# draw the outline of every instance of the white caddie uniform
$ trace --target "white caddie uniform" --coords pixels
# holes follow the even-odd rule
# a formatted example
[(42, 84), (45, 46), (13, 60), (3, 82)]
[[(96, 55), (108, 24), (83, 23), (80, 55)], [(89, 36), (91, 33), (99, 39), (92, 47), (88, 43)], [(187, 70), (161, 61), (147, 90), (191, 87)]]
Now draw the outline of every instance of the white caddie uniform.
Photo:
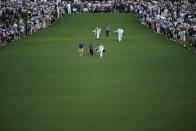
[(99, 54), (102, 59), (103, 55), (104, 46), (101, 44), (100, 46), (99, 44), (98, 50)]
[(124, 30), (120, 28), (119, 28), (114, 32), (116, 32), (118, 36), (118, 40), (119, 42), (122, 41), (123, 33), (124, 35)]
[(96, 29), (92, 32), (95, 32), (96, 38), (99, 39), (100, 37), (101, 31), (101, 27), (96, 27)]
[(57, 18), (60, 18), (60, 8), (61, 7), (57, 6)]
[(69, 2), (67, 5), (68, 14), (71, 14), (71, 4)]

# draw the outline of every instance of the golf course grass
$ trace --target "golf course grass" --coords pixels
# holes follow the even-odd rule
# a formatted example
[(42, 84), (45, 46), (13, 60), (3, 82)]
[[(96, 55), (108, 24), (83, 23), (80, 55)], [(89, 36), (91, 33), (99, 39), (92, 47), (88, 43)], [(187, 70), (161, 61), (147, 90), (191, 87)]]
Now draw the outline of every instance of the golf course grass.
[[(66, 15), (56, 23), (45, 29), (39, 31), (31, 36), (12, 43), (8, 46), (0, 49), (0, 131), (196, 131), (196, 55), (187, 49), (178, 45), (173, 42), (166, 39), (161, 35), (152, 32), (140, 24), (135, 16), (131, 14), (121, 14), (117, 13), (105, 14), (82, 14)], [(103, 41), (106, 51), (102, 60), (97, 54), (90, 56), (88, 50), (88, 46), (91, 41), (95, 47)], [(114, 31), (119, 27), (125, 29), (125, 34), (121, 43), (118, 42)], [(96, 40), (93, 30), (99, 24), (102, 28), (102, 33), (100, 39)], [(83, 58), (80, 57), (78, 51), (78, 45), (81, 40), (85, 45)], [(109, 38), (105, 38), (105, 24), (110, 24), (111, 29)]]

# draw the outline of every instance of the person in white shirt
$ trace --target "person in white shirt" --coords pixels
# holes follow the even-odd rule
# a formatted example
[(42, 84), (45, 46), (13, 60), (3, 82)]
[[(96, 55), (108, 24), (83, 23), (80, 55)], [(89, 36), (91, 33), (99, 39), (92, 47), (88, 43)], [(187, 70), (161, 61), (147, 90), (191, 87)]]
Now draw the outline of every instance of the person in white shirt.
[(117, 33), (119, 43), (120, 42), (122, 41), (123, 33), (124, 35), (124, 30), (121, 28), (119, 28), (114, 32)]
[(98, 52), (100, 56), (101, 59), (103, 56), (104, 51), (105, 49), (102, 43), (98, 46)]
[(101, 27), (99, 26), (95, 28), (96, 29), (92, 31), (95, 33), (97, 39), (101, 38), (100, 37), (101, 31)]
[(56, 9), (57, 13), (57, 17), (59, 20), (60, 16), (60, 7), (58, 5)]
[(67, 5), (67, 8), (68, 14), (71, 14), (71, 5), (70, 1)]

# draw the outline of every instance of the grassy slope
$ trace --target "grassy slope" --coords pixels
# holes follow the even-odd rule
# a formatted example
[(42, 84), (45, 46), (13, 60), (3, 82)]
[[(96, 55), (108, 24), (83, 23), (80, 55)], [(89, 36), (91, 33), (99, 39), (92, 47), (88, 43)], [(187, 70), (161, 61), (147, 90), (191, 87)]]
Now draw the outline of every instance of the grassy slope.
[[(128, 14), (90, 14), (86, 15), (68, 15), (52, 26), (35, 34), (28, 38), (15, 42), (7, 48), (0, 49), (0, 130), (3, 131), (102, 131), (192, 131), (196, 130), (195, 124), (196, 120), (196, 63), (195, 55), (182, 47), (180, 47), (158, 35), (151, 32), (138, 23), (134, 17)], [(106, 53), (102, 61), (97, 56), (90, 57), (87, 50), (87, 46), (91, 40), (96, 46), (100, 41), (103, 42), (106, 48)], [(102, 27), (103, 31), (106, 23), (110, 23), (112, 32), (110, 38), (106, 39), (103, 33), (99, 41), (95, 40), (95, 37), (92, 31), (99, 23)], [(119, 44), (113, 31), (118, 27), (125, 28), (125, 38), (123, 42)], [(80, 58), (78, 52), (78, 43), (80, 40), (84, 41), (86, 48), (84, 58)]]

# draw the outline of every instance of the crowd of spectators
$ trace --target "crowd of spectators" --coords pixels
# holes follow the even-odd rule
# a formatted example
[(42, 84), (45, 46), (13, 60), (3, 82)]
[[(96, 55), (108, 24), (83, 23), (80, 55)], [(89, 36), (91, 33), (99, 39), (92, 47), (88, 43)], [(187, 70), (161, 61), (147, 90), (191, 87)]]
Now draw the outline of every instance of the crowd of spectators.
[(72, 6), (73, 12), (74, 13), (78, 13), (76, 12), (83, 13), (93, 13), (108, 12), (106, 13), (111, 12), (129, 12), (129, 2), (127, 1), (110, 0), (104, 0), (102, 1), (86, 1), (82, 2), (78, 1), (74, 2)]
[(142, 24), (153, 30), (158, 33), (162, 34), (169, 39), (176, 41), (180, 44), (186, 46), (189, 44), (196, 52), (196, 2), (193, 0), (171, 0), (124, 0), (92, 1), (86, 1), (82, 2), (79, 0), (75, 0), (71, 2), (61, 1), (63, 2), (57, 2), (56, 0), (52, 0), (45, 2), (21, 1), (21, 0), (19, 2), (15, 1), (0, 2), (0, 45), (3, 46), (10, 42), (24, 37), (30, 35), (35, 32), (42, 28), (45, 28), (61, 17), (66, 13), (70, 14), (73, 13), (88, 13), (111, 12), (131, 12), (136, 14), (139, 18)]
[(56, 20), (62, 16), (64, 12), (64, 9), (60, 10), (65, 6), (59, 5), (58, 5), (54, 2), (39, 2), (35, 3), (31, 1), (15, 2), (8, 1), (6, 2), (0, 2), (0, 9), (1, 7), (0, 14), (0, 46), (4, 46), (12, 41), (20, 39), (26, 36), (30, 35), (35, 32), (42, 28), (45, 28), (51, 24)]
[(182, 0), (178, 1), (160, 0), (133, 0), (130, 2), (130, 6), (131, 12), (134, 12), (139, 17), (142, 24), (158, 33), (162, 34), (167, 38), (177, 42), (178, 43), (184, 46), (188, 46), (194, 50), (196, 53), (196, 1)]
[(4, 46), (9, 43), (13, 41), (17, 40), (32, 34), (42, 28), (45, 28), (61, 17), (66, 13), (70, 14), (73, 13), (90, 13), (109, 12), (113, 12), (117, 10), (121, 12), (123, 12), (128, 11), (127, 7), (129, 6), (122, 2), (106, 1), (86, 1), (82, 2), (79, 0), (75, 0), (71, 2), (62, 1), (56, 0), (44, 0), (40, 1), (36, 0), (37, 1), (29, 0), (15, 0), (7, 1), (9, 0), (2, 2), (1, 0), (0, 3), (0, 46)]

